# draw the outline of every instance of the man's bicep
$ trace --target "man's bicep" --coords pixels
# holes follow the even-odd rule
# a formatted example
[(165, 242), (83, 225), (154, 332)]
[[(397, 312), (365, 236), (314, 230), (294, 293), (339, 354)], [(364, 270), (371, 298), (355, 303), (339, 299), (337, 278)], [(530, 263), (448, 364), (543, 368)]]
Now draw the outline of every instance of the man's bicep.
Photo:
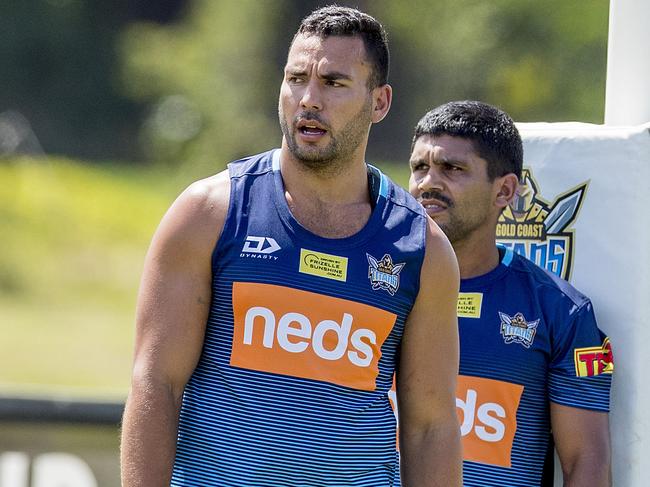
[(565, 406), (551, 402), (550, 410), (551, 414), (551, 424), (555, 445), (564, 471), (570, 474), (579, 462), (588, 464), (593, 472), (604, 469), (603, 476), (607, 475), (611, 457), (608, 413)]
[(195, 365), (203, 338), (204, 324), (207, 317), (207, 304), (210, 300), (209, 291), (205, 289), (202, 276), (186, 269), (174, 268), (158, 259), (159, 255), (154, 252), (146, 264), (138, 300), (136, 323), (136, 372), (141, 372), (149, 376), (155, 375), (157, 379), (174, 384), (184, 382)]
[[(205, 328), (211, 297), (211, 256), (216, 240), (215, 228), (224, 221), (218, 222), (222, 209), (218, 207), (215, 220), (215, 206), (205, 194), (196, 194), (196, 189), (190, 188), (178, 198), (164, 217), (153, 239), (146, 258), (138, 297), (136, 321), (136, 343), (134, 376), (169, 384), (178, 396), (195, 367), (201, 352)], [(211, 228), (213, 232), (206, 232), (205, 228)]]
[(458, 362), (457, 300), (459, 280), (456, 258), (447, 240), (440, 234), (429, 234), (421, 276), (419, 294), (407, 321), (403, 339), (397, 378), (397, 388), (398, 396), (409, 396), (408, 403), (413, 404), (412, 399), (427, 405), (426, 409), (431, 411), (436, 404), (449, 401), (455, 391)]

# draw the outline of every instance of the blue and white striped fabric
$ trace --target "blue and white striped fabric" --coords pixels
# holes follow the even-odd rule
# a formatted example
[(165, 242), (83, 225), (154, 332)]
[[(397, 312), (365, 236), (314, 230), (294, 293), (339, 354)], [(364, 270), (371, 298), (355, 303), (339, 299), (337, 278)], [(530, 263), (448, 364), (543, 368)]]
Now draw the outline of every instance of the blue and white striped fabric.
[(541, 269), (523, 257), (502, 248), (504, 254), (500, 265), (486, 275), (461, 281), (461, 297), (479, 304), (477, 313), (459, 317), (461, 352), (459, 384), (465, 384), (465, 390), (459, 390), (457, 404), (462, 409), (463, 443), (465, 448), (464, 483), (465, 487), (511, 486), (516, 487), (540, 486), (550, 434), (549, 401), (572, 407), (605, 412), (609, 410), (609, 396), (613, 366), (609, 341), (597, 327), (590, 300), (576, 290), (568, 283)]
[(294, 219), (286, 203), (278, 161), (279, 151), (273, 151), (230, 164), (231, 198), (227, 219), (213, 256), (213, 294), (203, 352), (198, 365), (184, 392), (172, 486), (264, 487), (301, 486), (389, 486), (399, 474), (395, 440), (395, 420), (388, 398), (404, 325), (417, 294), (423, 257), (426, 219), (419, 204), (374, 168), (378, 197), (367, 226), (350, 238), (328, 239), (311, 234)]

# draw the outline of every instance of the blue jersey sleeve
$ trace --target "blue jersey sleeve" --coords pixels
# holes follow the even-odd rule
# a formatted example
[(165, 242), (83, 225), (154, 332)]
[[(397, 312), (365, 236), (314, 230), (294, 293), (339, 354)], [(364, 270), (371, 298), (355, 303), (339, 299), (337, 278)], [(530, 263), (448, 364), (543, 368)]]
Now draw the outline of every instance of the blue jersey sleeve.
[(568, 315), (556, 316), (558, 322), (554, 323), (552, 340), (553, 346), (552, 358), (549, 370), (549, 396), (551, 401), (561, 405), (604, 412), (609, 411), (611, 381), (614, 366), (611, 345), (608, 338), (598, 329), (591, 302), (587, 301), (581, 305), (571, 310)]

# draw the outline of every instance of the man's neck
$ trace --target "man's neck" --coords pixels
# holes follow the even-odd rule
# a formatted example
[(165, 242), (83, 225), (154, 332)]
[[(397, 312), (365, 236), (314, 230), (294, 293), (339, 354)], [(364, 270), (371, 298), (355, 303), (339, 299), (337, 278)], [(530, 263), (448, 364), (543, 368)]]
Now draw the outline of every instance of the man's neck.
[(295, 219), (314, 234), (329, 238), (342, 238), (350, 236), (361, 230), (368, 220), (371, 213), (367, 167), (363, 159), (350, 161), (350, 165), (332, 173), (314, 171), (290, 157), (283, 158), (281, 153), (280, 166), (285, 189), (285, 198)]
[(335, 206), (340, 205), (368, 203), (369, 199), (367, 168), (363, 157), (357, 157), (331, 171), (326, 170), (320, 171), (314, 170), (294, 158), (287, 148), (283, 147), (280, 158), (281, 173), (286, 193), (292, 198), (295, 204), (305, 201), (321, 206), (331, 205)]
[(500, 259), (500, 255), (493, 236), (488, 236), (481, 239), (474, 239), (470, 241), (457, 242), (453, 244), (454, 249), (458, 260), (461, 279), (466, 279), (481, 276), (493, 270), (499, 265)]

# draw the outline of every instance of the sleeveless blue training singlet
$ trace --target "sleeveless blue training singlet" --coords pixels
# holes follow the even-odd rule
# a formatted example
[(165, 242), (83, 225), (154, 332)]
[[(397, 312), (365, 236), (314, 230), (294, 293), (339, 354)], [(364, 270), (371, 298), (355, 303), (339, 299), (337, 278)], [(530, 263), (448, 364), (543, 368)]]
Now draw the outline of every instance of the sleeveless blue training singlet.
[(378, 188), (374, 208), (365, 227), (354, 236), (338, 239), (321, 238), (304, 229), (293, 217), (286, 202), (279, 164), (279, 149), (230, 163), (231, 193), (227, 217), (212, 258), (212, 299), (201, 359), (184, 391), (172, 485), (233, 487), (328, 486), (389, 486), (398, 476), (398, 459), (395, 446), (395, 419), (388, 397), (405, 322), (417, 295), (425, 246), (426, 218), (423, 208), (407, 193), (374, 168), (368, 167)]

